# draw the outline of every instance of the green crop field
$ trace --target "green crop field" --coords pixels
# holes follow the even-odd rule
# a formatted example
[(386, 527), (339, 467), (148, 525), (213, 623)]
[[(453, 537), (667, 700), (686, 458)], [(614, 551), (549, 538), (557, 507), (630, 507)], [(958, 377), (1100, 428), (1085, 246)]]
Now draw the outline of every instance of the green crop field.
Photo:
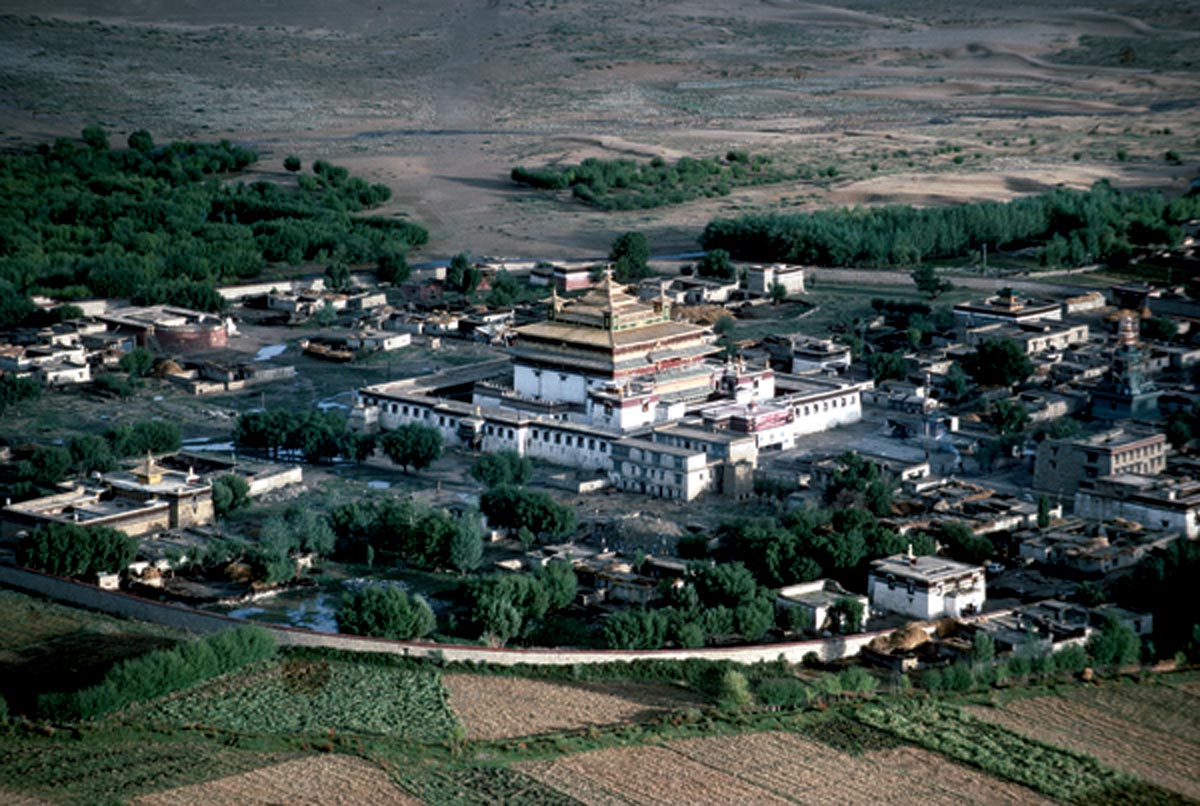
[(137, 717), (159, 725), (182, 726), (199, 724), (222, 730), (255, 734), (349, 732), (380, 735), (424, 742), (442, 741), (456, 735), (457, 721), (448, 707), (438, 672), (431, 670), (419, 670), (376, 664), (290, 658), (253, 666), (239, 673), (150, 706)]

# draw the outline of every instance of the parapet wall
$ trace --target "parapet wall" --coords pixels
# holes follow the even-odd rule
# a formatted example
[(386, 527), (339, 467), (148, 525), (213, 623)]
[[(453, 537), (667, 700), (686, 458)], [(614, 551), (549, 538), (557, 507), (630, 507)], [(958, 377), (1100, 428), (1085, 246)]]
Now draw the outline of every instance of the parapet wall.
[(0, 566), (0, 585), (39, 595), (69, 604), (114, 615), (198, 633), (210, 633), (245, 624), (254, 624), (270, 631), (280, 645), (318, 647), (359, 652), (389, 653), (410, 657), (440, 658), (446, 661), (479, 662), (506, 665), (528, 664), (541, 665), (596, 664), (640, 660), (677, 660), (694, 659), (723, 660), (747, 664), (782, 659), (799, 664), (810, 651), (823, 661), (855, 655), (872, 640), (891, 631), (871, 632), (841, 638), (745, 646), (693, 649), (637, 650), (590, 650), (535, 648), (493, 648), (476, 646), (397, 641), (327, 633), (298, 628), (254, 622), (176, 605), (151, 601), (122, 592), (102, 590), (95, 586), (12, 566)]

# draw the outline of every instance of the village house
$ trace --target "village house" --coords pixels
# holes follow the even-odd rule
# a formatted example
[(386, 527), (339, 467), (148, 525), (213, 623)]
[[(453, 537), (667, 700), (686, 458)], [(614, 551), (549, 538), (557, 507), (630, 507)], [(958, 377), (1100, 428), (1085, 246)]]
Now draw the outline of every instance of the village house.
[(868, 578), (868, 597), (872, 611), (897, 613), (923, 620), (970, 615), (981, 611), (986, 599), (986, 585), (984, 568), (936, 556), (914, 556), (910, 553), (873, 560)]
[(1200, 538), (1200, 483), (1191, 479), (1177, 479), (1126, 473), (1119, 473), (1080, 481), (1074, 497), (1074, 512), (1077, 517), (1102, 521), (1120, 518), (1141, 524), (1148, 528), (1182, 532), (1189, 539)]
[(1073, 496), (1082, 481), (1120, 474), (1154, 475), (1163, 471), (1166, 465), (1167, 443), (1163, 434), (1117, 428), (1087, 437), (1060, 439), (1047, 439), (1038, 445), (1033, 479), (1035, 488), (1061, 496)]
[(1001, 339), (1011, 341), (1019, 345), (1027, 356), (1035, 356), (1066, 351), (1075, 345), (1086, 343), (1089, 339), (1089, 327), (1085, 324), (1062, 323), (1039, 320), (1015, 324), (996, 322), (965, 328), (962, 343), (973, 348), (990, 339)]
[(803, 266), (779, 264), (755, 265), (747, 268), (747, 290), (752, 295), (764, 297), (771, 295), (772, 288), (776, 285), (782, 286), (788, 296), (803, 294), (805, 290), (805, 270)]
[(1019, 535), (1019, 555), (1024, 561), (1056, 568), (1073, 574), (1098, 578), (1120, 569), (1133, 567), (1152, 552), (1165, 548), (1179, 539), (1181, 532), (1146, 531), (1136, 522), (1120, 522), (1113, 520), (1097, 526), (1075, 521), (1056, 525), (1051, 529)]
[(784, 615), (796, 609), (804, 613), (799, 622), (809, 625), (812, 630), (819, 632), (829, 629), (830, 610), (839, 600), (848, 599), (858, 602), (862, 607), (865, 619), (868, 609), (868, 597), (848, 591), (835, 580), (827, 579), (821, 579), (784, 587), (776, 591), (776, 611)]
[(1055, 302), (1023, 298), (1011, 289), (1002, 289), (998, 294), (982, 301), (961, 303), (953, 306), (953, 315), (956, 325), (965, 330), (971, 328), (992, 323), (1002, 323), (1012, 325), (1018, 325), (1044, 321), (1058, 321), (1062, 319), (1062, 306)]

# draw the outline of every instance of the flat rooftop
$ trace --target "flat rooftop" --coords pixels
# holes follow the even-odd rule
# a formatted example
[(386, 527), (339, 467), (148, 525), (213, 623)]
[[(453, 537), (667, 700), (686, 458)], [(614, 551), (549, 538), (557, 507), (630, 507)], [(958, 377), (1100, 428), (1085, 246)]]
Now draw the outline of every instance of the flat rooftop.
[(982, 574), (984, 570), (981, 566), (976, 566), (937, 556), (923, 556), (911, 558), (901, 554), (872, 561), (872, 573), (919, 580), (931, 583), (954, 579), (965, 574), (976, 573)]

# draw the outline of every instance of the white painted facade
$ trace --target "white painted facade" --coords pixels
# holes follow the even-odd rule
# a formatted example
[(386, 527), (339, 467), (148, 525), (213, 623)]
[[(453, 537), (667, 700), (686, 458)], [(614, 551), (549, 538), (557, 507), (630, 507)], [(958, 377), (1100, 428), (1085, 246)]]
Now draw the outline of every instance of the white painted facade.
[(776, 284), (783, 285), (788, 295), (805, 293), (805, 271), (803, 266), (780, 264), (767, 265), (752, 266), (747, 269), (747, 288), (750, 293), (761, 296), (768, 296), (771, 292), (771, 288)]
[(608, 380), (602, 377), (535, 367), (519, 363), (514, 363), (513, 389), (519, 395), (536, 400), (558, 401), (579, 404), (586, 404), (589, 389), (601, 389)]
[(690, 501), (719, 484), (718, 467), (710, 467), (705, 454), (647, 440), (630, 438), (619, 441), (614, 446), (613, 466), (617, 488), (624, 490), (664, 498), (680, 499)]
[(928, 620), (947, 617), (960, 617), (980, 612), (986, 600), (986, 581), (983, 567), (970, 565), (935, 556), (915, 557), (896, 556), (874, 561), (868, 579), (868, 596), (872, 610), (898, 613), (922, 620)]

